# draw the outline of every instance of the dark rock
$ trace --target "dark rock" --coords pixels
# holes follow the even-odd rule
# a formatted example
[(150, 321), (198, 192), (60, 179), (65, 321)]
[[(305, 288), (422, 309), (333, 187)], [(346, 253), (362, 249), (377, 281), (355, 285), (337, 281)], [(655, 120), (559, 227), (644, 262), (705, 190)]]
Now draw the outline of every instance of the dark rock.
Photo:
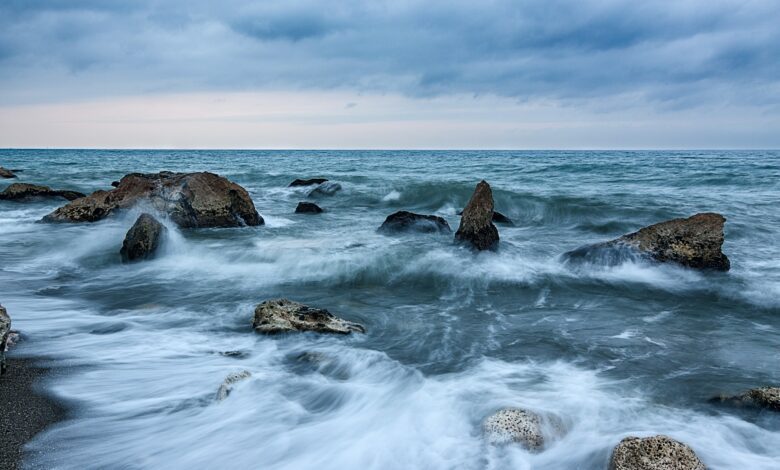
[(70, 201), (85, 197), (85, 194), (74, 191), (64, 190), (53, 190), (46, 186), (23, 183), (13, 183), (6, 188), (0, 195), (0, 200), (13, 200), (17, 201), (22, 200), (38, 198), (64, 198)]
[(249, 371), (243, 370), (238, 372), (234, 372), (228, 375), (218, 389), (216, 397), (217, 401), (221, 401), (227, 398), (233, 389), (236, 383), (237, 383), (248, 378), (252, 375)]
[(462, 215), (460, 225), (455, 235), (455, 239), (460, 242), (466, 243), (478, 250), (493, 250), (497, 248), (499, 240), (499, 233), (492, 221), (494, 204), (492, 195), (492, 191), (488, 183), (483, 180), (477, 186), (469, 202), (465, 208)]
[(310, 202), (299, 202), (295, 210), (295, 213), (314, 214), (320, 213), (324, 212), (322, 208), (315, 204)]
[(311, 179), (297, 179), (290, 183), (288, 187), (294, 187), (305, 186), (316, 185), (324, 183), (328, 181), (327, 179), (323, 178), (313, 178)]
[(159, 247), (163, 236), (167, 230), (164, 225), (149, 214), (143, 213), (136, 221), (127, 233), (120, 252), (123, 262), (133, 261), (152, 258)]
[(342, 189), (342, 186), (338, 183), (326, 181), (318, 186), (308, 193), (308, 196), (312, 197), (319, 196), (331, 196)]
[(56, 210), (42, 219), (46, 222), (94, 222), (102, 219), (119, 210), (129, 209), (137, 204), (146, 203), (154, 209), (166, 214), (181, 228), (254, 226), (264, 224), (263, 219), (257, 212), (249, 195), (243, 187), (215, 174), (207, 172), (193, 173), (182, 173), (162, 172), (157, 174), (147, 174), (133, 173), (122, 178), (117, 188), (110, 191), (97, 191), (90, 195), (72, 202)]
[(3, 178), (16, 178), (16, 176), (12, 170), (9, 170), (2, 167), (0, 167), (0, 177)]
[(411, 231), (428, 233), (441, 232), (451, 232), (450, 227), (446, 220), (438, 216), (418, 214), (406, 211), (399, 211), (388, 216), (378, 230), (381, 233), (394, 233)]
[(117, 187), (118, 187), (120, 183), (118, 182), (120, 181), (112, 181), (111, 184), (111, 186), (116, 188)]
[[(509, 226), (515, 226), (514, 222), (510, 218), (499, 212), (495, 211), (494, 210), (492, 218), (492, 222)], [(457, 215), (462, 215), (464, 211), (460, 211)]]
[(628, 437), (622, 440), (614, 449), (608, 470), (707, 470), (691, 448), (684, 444), (665, 436), (660, 435), (646, 438)]
[(7, 348), (11, 325), (11, 319), (6, 310), (1, 304), (0, 306), (0, 375), (5, 373), (7, 367), (5, 353)]
[(277, 299), (264, 302), (256, 306), (253, 322), (253, 327), (256, 332), (270, 334), (300, 331), (311, 331), (325, 333), (349, 334), (353, 332), (365, 333), (365, 329), (362, 325), (344, 320), (333, 315), (326, 310), (311, 307), (285, 299)]
[(723, 395), (712, 399), (713, 402), (720, 402), (737, 406), (743, 406), (767, 409), (773, 411), (780, 411), (780, 387), (758, 387), (760, 388), (751, 389), (734, 396)]

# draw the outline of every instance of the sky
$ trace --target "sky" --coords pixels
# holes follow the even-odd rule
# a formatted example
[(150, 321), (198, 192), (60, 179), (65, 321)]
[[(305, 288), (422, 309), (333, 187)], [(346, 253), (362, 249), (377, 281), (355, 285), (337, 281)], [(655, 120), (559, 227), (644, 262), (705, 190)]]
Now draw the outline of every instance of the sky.
[(167, 148), (483, 148), (552, 149), (605, 148), (780, 148), (780, 0), (365, 0), (210, 0), (0, 0), (0, 147)]

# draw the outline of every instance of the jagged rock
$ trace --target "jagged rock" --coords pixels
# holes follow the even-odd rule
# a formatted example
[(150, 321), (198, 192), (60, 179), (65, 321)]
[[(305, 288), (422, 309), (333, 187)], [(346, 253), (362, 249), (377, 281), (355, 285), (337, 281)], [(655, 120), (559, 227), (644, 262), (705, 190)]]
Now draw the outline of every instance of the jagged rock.
[(349, 334), (353, 332), (365, 333), (365, 329), (362, 325), (344, 320), (333, 315), (327, 310), (309, 307), (300, 303), (284, 299), (277, 299), (264, 302), (256, 306), (253, 322), (253, 327), (256, 332), (270, 334), (300, 331), (311, 331), (325, 333)]
[(295, 213), (316, 214), (324, 212), (322, 208), (315, 204), (310, 202), (299, 202), (295, 210)]
[(16, 176), (12, 170), (9, 170), (2, 167), (0, 167), (0, 177), (5, 178), (16, 178)]
[(159, 247), (163, 236), (168, 229), (150, 214), (145, 213), (140, 215), (137, 220), (127, 233), (120, 252), (123, 262), (133, 261), (152, 258)]
[(311, 179), (297, 179), (290, 183), (288, 187), (294, 187), (305, 186), (316, 185), (324, 183), (328, 181), (327, 179), (323, 178), (313, 178)]
[(6, 361), (5, 354), (10, 333), (11, 323), (11, 319), (6, 310), (1, 304), (0, 307), (0, 374), (4, 374), (6, 371)]
[(706, 470), (706, 468), (690, 447), (666, 436), (660, 435), (646, 438), (628, 437), (623, 440), (614, 448), (610, 463), (609, 470)]
[(178, 225), (184, 228), (254, 226), (264, 224), (263, 219), (257, 212), (249, 195), (243, 187), (215, 174), (207, 172), (191, 173), (162, 172), (157, 174), (132, 173), (122, 178), (117, 188), (109, 191), (97, 191), (90, 195), (67, 204), (44, 217), (44, 222), (93, 222), (103, 219), (116, 211), (130, 208), (137, 204), (146, 203), (152, 208), (166, 214)]
[(229, 374), (220, 386), (217, 392), (216, 398), (219, 402), (227, 398), (233, 389), (236, 383), (248, 378), (252, 375), (249, 371), (243, 370), (244, 371), (234, 372)]
[(388, 216), (378, 230), (381, 233), (393, 233), (413, 231), (426, 233), (441, 232), (451, 232), (450, 227), (446, 220), (438, 216), (418, 214), (406, 211), (398, 211)]
[(36, 198), (57, 198), (61, 197), (71, 201), (80, 198), (85, 197), (85, 194), (79, 192), (66, 190), (53, 190), (46, 186), (23, 183), (14, 183), (6, 187), (0, 194), (0, 200), (20, 200)]
[(726, 395), (714, 398), (712, 401), (721, 402), (738, 406), (745, 406), (761, 408), (774, 411), (780, 411), (780, 387), (760, 387), (748, 390), (740, 394), (733, 396)]
[(331, 196), (342, 189), (342, 186), (338, 183), (327, 181), (318, 186), (308, 193), (308, 196), (312, 197), (317, 196)]
[(469, 202), (465, 208), (462, 215), (460, 225), (455, 235), (456, 240), (470, 245), (477, 250), (483, 250), (496, 249), (499, 241), (499, 233), (492, 221), (494, 204), (492, 195), (492, 191), (488, 183), (483, 180), (477, 184), (476, 188)]
[(492, 444), (499, 444), (518, 443), (530, 450), (539, 450), (543, 447), (545, 442), (541, 417), (533, 412), (516, 408), (505, 408), (486, 418), (483, 424), (483, 429), (486, 439)]
[[(514, 222), (507, 216), (499, 212), (494, 210), (492, 218), (492, 222), (502, 224), (509, 226), (515, 226)], [(463, 212), (462, 210), (456, 214), (462, 216)]]

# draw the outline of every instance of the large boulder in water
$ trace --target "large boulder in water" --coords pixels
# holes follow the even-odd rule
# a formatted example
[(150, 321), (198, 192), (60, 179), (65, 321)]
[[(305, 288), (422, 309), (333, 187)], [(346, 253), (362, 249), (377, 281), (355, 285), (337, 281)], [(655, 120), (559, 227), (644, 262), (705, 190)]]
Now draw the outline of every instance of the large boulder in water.
[(11, 324), (11, 320), (5, 308), (0, 304), (0, 375), (6, 372), (6, 364), (5, 353), (7, 348), (7, 344), (10, 333)]
[(44, 222), (93, 222), (103, 219), (118, 210), (127, 209), (136, 205), (146, 203), (152, 208), (167, 215), (181, 228), (254, 226), (264, 224), (263, 219), (257, 212), (249, 195), (244, 188), (218, 175), (209, 172), (189, 173), (162, 172), (157, 174), (147, 174), (135, 173), (124, 176), (115, 189), (108, 191), (97, 191), (86, 197), (74, 201), (58, 209), (43, 218)]
[(488, 441), (492, 444), (518, 443), (529, 450), (540, 450), (544, 445), (544, 438), (541, 417), (533, 412), (516, 408), (505, 408), (489, 416), (483, 423), (483, 432)]
[(344, 320), (333, 315), (327, 310), (309, 307), (300, 303), (284, 299), (277, 299), (263, 302), (256, 307), (253, 320), (253, 327), (257, 333), (271, 334), (302, 331), (311, 331), (323, 333), (349, 334), (353, 332), (365, 333), (365, 329), (362, 325)]
[(497, 229), (492, 222), (494, 206), (492, 191), (488, 183), (483, 180), (477, 184), (476, 188), (470, 200), (464, 210), (458, 230), (455, 235), (456, 240), (470, 245), (477, 250), (483, 250), (496, 249), (499, 241), (499, 234)]
[(739, 406), (746, 406), (766, 409), (780, 412), (780, 387), (759, 387), (744, 392), (734, 396), (724, 396), (716, 397), (713, 401), (726, 403)]
[(65, 190), (54, 190), (46, 186), (23, 183), (13, 183), (4, 189), (0, 194), (0, 200), (13, 200), (17, 201), (22, 200), (38, 198), (63, 198), (72, 201), (86, 196), (80, 192)]
[(660, 435), (646, 438), (628, 437), (622, 440), (614, 449), (608, 470), (706, 470), (706, 468), (691, 448), (686, 445), (668, 437)]
[(16, 178), (16, 176), (13, 171), (7, 169), (2, 167), (0, 167), (0, 177), (3, 178)]
[(432, 215), (426, 215), (418, 214), (406, 211), (398, 211), (388, 216), (378, 230), (381, 233), (387, 234), (412, 231), (428, 233), (443, 232), (451, 232), (451, 228), (445, 219)]
[(321, 208), (316, 204), (309, 202), (299, 202), (295, 210), (295, 213), (302, 214), (316, 214), (324, 212), (322, 208)]
[(297, 179), (290, 183), (288, 187), (296, 187), (305, 186), (318, 185), (327, 182), (328, 180), (324, 178), (314, 178), (310, 179)]
[(149, 214), (145, 213), (140, 215), (134, 224), (129, 230), (126, 235), (120, 252), (123, 262), (128, 262), (152, 258), (155, 254), (161, 243), (163, 237), (167, 230), (165, 226)]

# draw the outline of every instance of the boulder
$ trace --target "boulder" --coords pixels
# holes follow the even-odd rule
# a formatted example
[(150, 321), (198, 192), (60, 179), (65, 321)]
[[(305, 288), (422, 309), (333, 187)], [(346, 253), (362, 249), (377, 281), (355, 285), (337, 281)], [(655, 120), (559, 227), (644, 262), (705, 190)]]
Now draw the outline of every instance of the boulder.
[(54, 190), (46, 186), (23, 183), (13, 183), (4, 189), (0, 194), (0, 200), (21, 200), (37, 198), (64, 198), (70, 201), (85, 197), (85, 194), (79, 192), (66, 190)]
[(328, 180), (324, 178), (314, 178), (310, 179), (296, 179), (288, 185), (289, 187), (293, 187), (308, 186), (321, 184), (327, 182)]
[(159, 247), (163, 236), (168, 229), (150, 214), (145, 213), (140, 215), (134, 224), (129, 230), (126, 235), (120, 253), (123, 262), (128, 262), (152, 258)]
[(761, 408), (773, 411), (780, 411), (780, 387), (760, 387), (751, 389), (737, 395), (733, 396), (724, 395), (713, 399), (712, 401), (721, 402), (738, 406), (744, 406)]
[(284, 299), (277, 299), (264, 302), (256, 306), (253, 322), (253, 327), (257, 333), (272, 334), (299, 331), (311, 331), (323, 333), (349, 334), (353, 332), (365, 333), (365, 329), (362, 325), (344, 320), (333, 315), (327, 310), (309, 307), (300, 303)]
[(0, 167), (0, 177), (3, 178), (16, 178), (16, 176), (12, 170), (9, 170), (2, 167)]
[(316, 204), (309, 202), (299, 202), (295, 210), (295, 213), (310, 214), (316, 214), (324, 212), (322, 208), (321, 208)]
[(440, 232), (451, 232), (451, 228), (444, 218), (432, 215), (426, 215), (418, 214), (406, 211), (398, 211), (388, 216), (378, 230), (381, 233), (387, 234), (412, 231), (417, 232), (431, 233)]
[(312, 197), (319, 196), (331, 196), (342, 189), (342, 186), (338, 183), (326, 181), (315, 188), (308, 193), (308, 196)]
[(487, 417), (483, 423), (484, 435), (490, 444), (499, 444), (517, 443), (529, 450), (540, 450), (544, 445), (545, 441), (543, 433), (541, 417), (533, 412), (516, 408), (505, 408)]
[[(509, 226), (515, 226), (514, 222), (510, 218), (503, 214), (497, 211), (493, 211), (492, 222)], [(456, 214), (462, 216), (463, 212), (462, 210)]]
[(233, 389), (235, 384), (245, 379), (249, 378), (252, 375), (249, 371), (243, 370), (242, 371), (230, 373), (224, 380), (218, 389), (216, 397), (217, 401), (221, 401), (227, 398)]
[(157, 174), (147, 174), (135, 173), (124, 176), (115, 189), (108, 191), (99, 190), (90, 195), (72, 202), (56, 210), (42, 219), (46, 222), (94, 222), (102, 219), (117, 211), (127, 209), (139, 204), (145, 204), (158, 211), (166, 214), (181, 228), (254, 226), (263, 224), (264, 220), (257, 212), (249, 195), (243, 187), (215, 174), (207, 172), (191, 173), (162, 172)]
[(706, 470), (706, 468), (690, 447), (666, 436), (660, 435), (646, 438), (630, 437), (625, 438), (614, 448), (608, 470)]
[(11, 322), (10, 316), (7, 313), (6, 309), (0, 304), (0, 374), (4, 374), (6, 371), (6, 361), (5, 354), (7, 347), (8, 339), (10, 334)]
[(462, 215), (460, 225), (455, 235), (455, 240), (467, 244), (478, 250), (493, 250), (497, 248), (499, 240), (499, 233), (492, 221), (494, 204), (491, 187), (484, 180), (478, 183), (474, 192)]

